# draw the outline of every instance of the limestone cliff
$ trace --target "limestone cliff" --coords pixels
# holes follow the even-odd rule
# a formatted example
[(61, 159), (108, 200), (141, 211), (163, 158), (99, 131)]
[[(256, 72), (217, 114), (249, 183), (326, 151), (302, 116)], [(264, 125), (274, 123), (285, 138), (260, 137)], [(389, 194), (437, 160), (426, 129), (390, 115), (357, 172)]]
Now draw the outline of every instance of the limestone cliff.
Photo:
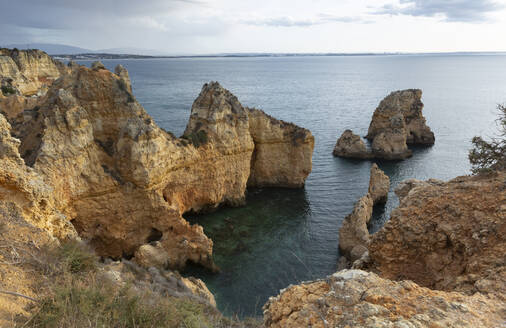
[(41, 97), (46, 93), (49, 87), (66, 69), (62, 63), (54, 60), (45, 53), (39, 50), (13, 50), (2, 48), (0, 51), (0, 111), (10, 119), (27, 109), (32, 109), (42, 101)]
[(445, 183), (433, 180), (427, 182), (409, 181), (401, 185), (397, 192), (401, 195), (399, 207), (392, 212), (390, 219), (380, 231), (373, 235), (369, 247), (372, 269), (380, 273), (382, 277), (393, 279), (409, 279), (423, 286), (442, 290), (457, 291), (472, 294), (478, 292), (488, 294), (497, 294), (504, 302), (506, 293), (506, 265), (504, 255), (506, 251), (506, 174), (502, 171), (485, 176), (460, 177)]
[(371, 151), (367, 151), (365, 145), (362, 145), (360, 137), (355, 135), (349, 130), (345, 131), (336, 144), (334, 151), (335, 156), (363, 159), (374, 158), (393, 160), (405, 159), (412, 155), (412, 151), (408, 148), (408, 144), (433, 145), (435, 141), (434, 134), (426, 124), (426, 121), (422, 113), (423, 105), (421, 99), (422, 91), (418, 89), (408, 89), (393, 92), (383, 99), (374, 112), (368, 131), (366, 138), (372, 142)]
[[(52, 189), (52, 196), (59, 209), (73, 224), (81, 237), (90, 241), (99, 254), (116, 258), (133, 256), (141, 245), (158, 242), (168, 259), (166, 265), (171, 268), (183, 268), (188, 260), (215, 269), (212, 259), (212, 241), (205, 236), (201, 226), (188, 224), (182, 217), (184, 212), (208, 210), (223, 204), (237, 205), (243, 203), (248, 179), (253, 175), (257, 185), (300, 187), (311, 170), (313, 139), (309, 131), (275, 120), (260, 112), (246, 110), (232, 94), (216, 83), (206, 84), (193, 105), (189, 123), (183, 138), (176, 138), (158, 127), (132, 95), (128, 74), (124, 68), (118, 66), (114, 75), (97, 62), (91, 69), (71, 63), (62, 76), (52, 83), (42, 103), (33, 110), (24, 112), (23, 117), (16, 117), (13, 134), (22, 141), (19, 150), (24, 160)], [(252, 158), (257, 145), (260, 150), (259, 161)], [(263, 143), (276, 140), (274, 148), (264, 147)], [(276, 160), (265, 163), (269, 156)], [(272, 130), (262, 132), (263, 127)]]
[(249, 119), (250, 133), (253, 139), (254, 145), (254, 149), (251, 160), (251, 173), (248, 182), (248, 186), (261, 187), (269, 186), (288, 187), (298, 188), (303, 186), (306, 178), (311, 171), (312, 163), (312, 154), (314, 147), (314, 138), (309, 130), (297, 126), (274, 118), (257, 109), (247, 109)]

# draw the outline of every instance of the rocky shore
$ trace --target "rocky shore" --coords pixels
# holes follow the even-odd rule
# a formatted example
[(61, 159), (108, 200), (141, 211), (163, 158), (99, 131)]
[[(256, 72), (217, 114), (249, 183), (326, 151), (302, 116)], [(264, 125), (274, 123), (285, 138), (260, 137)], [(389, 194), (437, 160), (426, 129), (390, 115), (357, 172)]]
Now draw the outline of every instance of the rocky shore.
[[(396, 192), (400, 199), (400, 206), (392, 212), (390, 220), (376, 233), (369, 236), (365, 223), (371, 201), (368, 194), (357, 203), (353, 214), (346, 218), (340, 233), (340, 246), (349, 249), (355, 244), (341, 240), (343, 234), (354, 236), (359, 235), (358, 244), (367, 254), (353, 263), (353, 270), (340, 271), (324, 279), (289, 287), (270, 299), (264, 307), (264, 319), (266, 327), (502, 327), (506, 321), (506, 264), (504, 256), (506, 248), (506, 173), (498, 171), (483, 175), (459, 177), (447, 182), (432, 180), (425, 181), (409, 180), (399, 185)], [(349, 217), (362, 218), (353, 220)]]

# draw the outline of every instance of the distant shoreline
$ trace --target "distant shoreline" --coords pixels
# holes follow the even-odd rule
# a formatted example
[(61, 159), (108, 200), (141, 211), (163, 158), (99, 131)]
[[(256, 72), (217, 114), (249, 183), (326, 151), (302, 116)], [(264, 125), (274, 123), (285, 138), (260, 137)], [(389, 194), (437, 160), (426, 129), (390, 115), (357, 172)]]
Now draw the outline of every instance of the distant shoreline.
[(200, 55), (177, 55), (155, 56), (144, 55), (124, 54), (94, 53), (72, 54), (68, 55), (64, 54), (51, 55), (52, 58), (63, 60), (93, 60), (116, 59), (165, 59), (204, 58), (266, 58), (289, 57), (343, 57), (366, 56), (405, 56), (436, 55), (506, 55), (506, 52), (429, 52), (427, 53), (242, 53), (222, 54)]

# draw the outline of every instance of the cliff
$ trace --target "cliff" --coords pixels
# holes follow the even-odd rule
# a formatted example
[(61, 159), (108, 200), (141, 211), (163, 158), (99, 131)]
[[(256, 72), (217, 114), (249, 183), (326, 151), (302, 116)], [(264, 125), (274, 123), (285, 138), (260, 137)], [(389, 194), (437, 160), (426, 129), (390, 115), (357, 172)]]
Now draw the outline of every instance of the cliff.
[[(353, 264), (353, 268), (361, 268), (372, 272), (357, 270), (342, 270), (324, 279), (289, 287), (270, 299), (264, 307), (264, 320), (267, 327), (433, 327), (501, 327), (506, 319), (505, 292), (506, 286), (505, 261), (506, 173), (499, 171), (484, 175), (460, 177), (447, 182), (431, 179), (427, 181), (407, 180), (399, 185), (396, 192), (400, 199), (400, 206), (392, 212), (390, 219), (381, 230), (369, 237), (366, 226), (372, 200), (369, 193), (358, 202), (353, 213), (346, 219), (340, 232), (340, 246), (359, 247), (369, 253)], [(341, 236), (346, 231), (350, 232), (351, 237)]]
[(506, 293), (506, 265), (504, 256), (506, 249), (506, 172), (497, 172), (487, 175), (459, 177), (448, 182), (434, 181), (425, 182), (408, 180), (396, 190), (400, 198), (400, 206), (392, 212), (390, 219), (380, 231), (373, 235), (369, 247), (369, 251), (372, 263), (371, 268), (387, 279), (409, 279), (423, 286), (440, 290), (457, 291), (469, 294), (479, 293), (490, 294), (497, 294), (504, 302)]
[[(212, 210), (222, 204), (236, 205), (243, 203), (248, 180), (253, 185), (300, 187), (311, 170), (311, 158), (314, 140), (309, 131), (274, 119), (259, 111), (245, 109), (233, 95), (216, 83), (206, 84), (193, 104), (189, 122), (183, 138), (176, 138), (158, 127), (133, 96), (127, 70), (121, 67), (116, 68), (116, 74), (109, 72), (99, 63), (94, 63), (91, 69), (71, 63), (51, 85), (42, 102), (32, 110), (28, 110), (12, 120), (14, 126), (12, 134), (20, 140), (19, 151), (29, 169), (37, 173), (52, 190), (51, 194), (57, 207), (73, 225), (81, 237), (89, 241), (99, 254), (115, 258), (132, 257), (140, 246), (158, 242), (158, 249), (168, 257), (167, 266), (171, 268), (183, 268), (188, 260), (216, 270), (212, 258), (212, 241), (206, 237), (200, 226), (188, 224), (181, 215), (188, 211)], [(276, 160), (268, 162), (268, 157)]]

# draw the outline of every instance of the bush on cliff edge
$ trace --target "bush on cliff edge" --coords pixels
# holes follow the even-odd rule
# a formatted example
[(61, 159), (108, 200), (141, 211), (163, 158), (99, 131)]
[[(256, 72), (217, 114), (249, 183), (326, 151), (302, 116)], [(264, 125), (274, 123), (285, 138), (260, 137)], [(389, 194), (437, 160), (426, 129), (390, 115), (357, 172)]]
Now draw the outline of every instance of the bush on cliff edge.
[(506, 170), (506, 107), (503, 105), (498, 105), (499, 117), (497, 120), (499, 127), (499, 137), (493, 138), (489, 141), (485, 141), (482, 137), (477, 136), (472, 139), (473, 148), (469, 151), (469, 159), (472, 166), (472, 173), (479, 173), (494, 170)]

